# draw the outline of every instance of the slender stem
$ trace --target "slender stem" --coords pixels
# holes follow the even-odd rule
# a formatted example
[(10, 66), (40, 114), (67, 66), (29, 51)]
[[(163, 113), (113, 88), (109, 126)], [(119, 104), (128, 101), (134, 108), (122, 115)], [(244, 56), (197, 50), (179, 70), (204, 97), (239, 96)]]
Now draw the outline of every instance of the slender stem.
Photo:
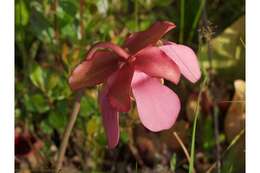
[(200, 5), (195, 17), (195, 18), (192, 25), (191, 32), (190, 31), (188, 42), (191, 42), (193, 38), (195, 30), (198, 24), (202, 11), (206, 3), (206, 0), (200, 0)]
[(81, 92), (80, 90), (77, 94), (73, 109), (72, 114), (71, 114), (69, 122), (65, 130), (64, 135), (62, 141), (62, 142), (59, 153), (56, 167), (55, 172), (55, 173), (59, 173), (61, 170), (62, 165), (64, 158), (65, 153), (68, 143), (70, 135), (72, 131), (72, 130), (77, 118), (77, 116), (80, 110), (80, 101), (83, 94), (82, 90)]
[(176, 132), (173, 132), (174, 135), (176, 139), (182, 148), (186, 157), (188, 161), (189, 163), (190, 161), (190, 157), (187, 149), (179, 136)]
[(183, 43), (184, 27), (185, 13), (185, 0), (181, 0), (180, 9), (180, 27), (179, 42), (182, 43)]
[(194, 159), (195, 149), (195, 145), (196, 129), (197, 123), (199, 112), (200, 107), (200, 103), (202, 92), (207, 82), (208, 78), (208, 76), (206, 75), (204, 80), (201, 86), (201, 87), (198, 98), (197, 103), (196, 109), (195, 112), (195, 117), (193, 125), (192, 138), (191, 151), (190, 158), (189, 169), (189, 173), (193, 173), (194, 171)]

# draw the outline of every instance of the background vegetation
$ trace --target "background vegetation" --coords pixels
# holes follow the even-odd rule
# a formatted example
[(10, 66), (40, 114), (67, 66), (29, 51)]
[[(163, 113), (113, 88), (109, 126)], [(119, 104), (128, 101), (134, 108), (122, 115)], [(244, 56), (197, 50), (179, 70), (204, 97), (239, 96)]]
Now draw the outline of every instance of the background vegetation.
[[(87, 0), (15, 0), (15, 7), (15, 96), (16, 139), (15, 143), (16, 165), (16, 172), (53, 172), (63, 132), (73, 105), (74, 96), (68, 85), (68, 77), (75, 66), (83, 59), (86, 52), (94, 43), (102, 41), (111, 41), (117, 44), (121, 44), (128, 33), (145, 29), (157, 20), (169, 20), (176, 24), (177, 28), (165, 36), (173, 41), (191, 46), (198, 56), (202, 68), (205, 72), (203, 77), (195, 86), (184, 80), (176, 87), (167, 82), (165, 83), (177, 92), (182, 101), (182, 109), (177, 122), (170, 130), (158, 133), (149, 132), (141, 125), (135, 109), (129, 113), (120, 116), (121, 134), (119, 146), (111, 151), (106, 148), (106, 140), (97, 103), (97, 88), (88, 89), (81, 101), (81, 110), (71, 137), (65, 159), (65, 163), (62, 172), (89, 172), (93, 173), (102, 172), (149, 172), (162, 173), (173, 172), (180, 173), (188, 171), (190, 153), (192, 128), (196, 106), (200, 104), (196, 133), (194, 160), (194, 172), (221, 172), (240, 173), (244, 172), (244, 123), (245, 115), (244, 96), (245, 48), (244, 21), (245, 5), (243, 0)], [(209, 78), (205, 86), (201, 89), (200, 84), (205, 76)], [(197, 101), (201, 92), (200, 102)]]

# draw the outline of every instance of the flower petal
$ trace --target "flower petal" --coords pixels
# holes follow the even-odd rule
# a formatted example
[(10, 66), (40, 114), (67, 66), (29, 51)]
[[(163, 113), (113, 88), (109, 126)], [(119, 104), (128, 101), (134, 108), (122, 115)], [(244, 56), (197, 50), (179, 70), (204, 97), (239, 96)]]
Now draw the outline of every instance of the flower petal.
[(135, 55), (136, 59), (134, 62), (135, 68), (135, 69), (143, 72), (149, 75), (150, 76), (164, 78), (171, 81), (176, 84), (179, 82), (180, 76), (180, 71), (175, 62), (170, 59), (165, 53), (158, 48), (156, 47), (146, 47), (140, 51)]
[[(118, 46), (112, 43), (106, 42), (102, 43), (98, 43), (92, 47), (88, 53), (85, 61), (77, 66), (73, 72), (69, 80), (70, 85), (73, 90), (77, 90), (81, 89), (85, 87), (93, 86), (101, 83), (105, 81), (110, 74), (111, 74), (117, 69), (118, 65), (118, 61), (126, 61), (129, 56), (127, 52), (125, 50)], [(104, 49), (106, 50), (101, 50)]]
[[(116, 76), (111, 76), (109, 80), (108, 79), (108, 83), (111, 83), (110, 86), (108, 93), (109, 100), (112, 106), (118, 110), (120, 112), (128, 112), (130, 108), (131, 102), (130, 97), (130, 93), (131, 83), (134, 71), (133, 67), (131, 65), (127, 64), (126, 64), (124, 65), (123, 65), (121, 69), (119, 69), (114, 75)], [(110, 82), (110, 80), (112, 77), (114, 81)]]
[(152, 78), (141, 72), (135, 72), (132, 83), (132, 91), (135, 98), (140, 119), (144, 126), (150, 130), (155, 132), (171, 128), (175, 122), (179, 113), (180, 109), (180, 102), (178, 96), (171, 90), (167, 87), (161, 84), (159, 80), (155, 78)]
[(160, 47), (161, 50), (165, 52), (165, 54), (169, 56), (178, 66), (182, 74), (189, 80), (194, 83), (198, 80), (200, 79), (201, 74), (199, 65), (196, 54), (194, 52), (192, 49), (186, 46), (178, 44), (171, 42), (167, 43), (169, 44)]
[(143, 48), (149, 45), (153, 45), (163, 36), (170, 30), (174, 28), (175, 28), (175, 24), (167, 21), (161, 21), (154, 23), (151, 27), (144, 31), (134, 33), (128, 37), (125, 43), (124, 42), (124, 47), (128, 48), (128, 49), (132, 55), (133, 54), (137, 52)]
[(109, 42), (101, 42), (103, 43), (98, 43), (93, 46), (88, 53), (86, 60), (87, 59), (92, 58), (95, 52), (100, 49), (108, 49), (115, 53), (121, 60), (125, 61), (129, 56), (128, 54), (124, 49), (117, 45)]
[(107, 50), (99, 50), (93, 54), (93, 56), (88, 59), (84, 61), (75, 68), (70, 77), (69, 80), (70, 87), (74, 90), (78, 90), (87, 87), (94, 86), (103, 82), (114, 72), (118, 69), (118, 57), (114, 54), (111, 52)]
[(103, 89), (99, 94), (99, 101), (102, 117), (102, 119), (104, 127), (108, 142), (108, 146), (110, 149), (115, 148), (119, 141), (119, 132), (120, 134), (119, 127), (119, 114), (110, 104), (108, 98), (106, 94), (106, 89)]

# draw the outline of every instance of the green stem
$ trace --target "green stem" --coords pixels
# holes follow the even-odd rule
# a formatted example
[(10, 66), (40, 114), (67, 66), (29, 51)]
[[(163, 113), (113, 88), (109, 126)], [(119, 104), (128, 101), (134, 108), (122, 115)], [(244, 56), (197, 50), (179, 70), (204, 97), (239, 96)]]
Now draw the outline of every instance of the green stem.
[(193, 125), (192, 137), (191, 152), (189, 167), (189, 173), (193, 173), (194, 171), (193, 172), (194, 166), (194, 160), (195, 148), (195, 144), (196, 130), (197, 122), (199, 113), (200, 105), (201, 95), (204, 88), (207, 82), (208, 77), (206, 76), (208, 75), (206, 75), (204, 80), (201, 86), (201, 87), (198, 98), (197, 103), (196, 109), (195, 112), (195, 117)]
[(195, 31), (199, 21), (201, 15), (204, 7), (206, 3), (206, 0), (200, 0), (200, 5), (195, 17), (195, 18), (192, 25), (191, 32), (190, 31), (188, 42), (191, 42), (193, 38), (194, 34)]

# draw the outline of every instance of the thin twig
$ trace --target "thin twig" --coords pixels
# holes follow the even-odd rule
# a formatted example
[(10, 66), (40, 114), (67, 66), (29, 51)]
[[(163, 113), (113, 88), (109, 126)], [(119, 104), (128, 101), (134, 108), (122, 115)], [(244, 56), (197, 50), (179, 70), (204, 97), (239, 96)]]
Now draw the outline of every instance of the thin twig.
[[(177, 141), (178, 141), (182, 148), (187, 159), (190, 165), (190, 156), (186, 147), (177, 133), (178, 132), (173, 132), (174, 135)], [(195, 173), (195, 168), (193, 168), (193, 173)]]
[(178, 142), (182, 148), (186, 157), (188, 161), (189, 163), (190, 161), (190, 157), (187, 149), (182, 141), (179, 136), (176, 132), (173, 132), (173, 134)]
[(59, 153), (56, 167), (55, 172), (56, 173), (62, 172), (61, 171), (61, 169), (64, 158), (65, 153), (68, 143), (70, 135), (77, 118), (77, 116), (80, 110), (80, 101), (83, 94), (82, 90), (81, 92), (80, 90), (77, 94), (73, 109), (72, 114), (71, 114), (69, 122), (65, 130), (64, 135), (62, 141), (62, 142)]

